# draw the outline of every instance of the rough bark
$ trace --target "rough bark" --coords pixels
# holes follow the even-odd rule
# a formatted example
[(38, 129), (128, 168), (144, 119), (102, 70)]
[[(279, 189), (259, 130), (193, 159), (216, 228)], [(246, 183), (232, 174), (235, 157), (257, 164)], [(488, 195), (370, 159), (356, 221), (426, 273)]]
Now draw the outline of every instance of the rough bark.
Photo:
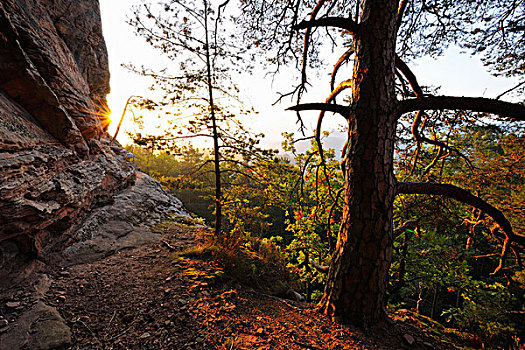
[(353, 90), (353, 100), (349, 121), (349, 139), (345, 157), (345, 197), (342, 226), (328, 275), (325, 293), (321, 302), (321, 309), (333, 318), (349, 323), (366, 327), (385, 318), (385, 311), (387, 280), (392, 254), (392, 225), (393, 211), (392, 206), (394, 195), (393, 152), (396, 126), (395, 116), (396, 100), (394, 88), (394, 71), (396, 20), (398, 1), (390, 0), (370, 0), (362, 3), (362, 13), (360, 27), (356, 36)]
[[(357, 2), (357, 9), (361, 9), (361, 13), (355, 13), (355, 20), (348, 17), (324, 17), (316, 19), (314, 14), (309, 21), (303, 21), (292, 28), (297, 30), (325, 27), (337, 28), (349, 31), (353, 37), (352, 46), (335, 65), (331, 78), (332, 93), (324, 103), (312, 103), (300, 104), (289, 109), (297, 111), (317, 109), (321, 111), (318, 123), (318, 133), (325, 112), (340, 113), (348, 119), (348, 143), (344, 146), (342, 167), (345, 178), (343, 216), (336, 247), (329, 268), (325, 292), (320, 304), (321, 309), (333, 318), (344, 322), (366, 327), (384, 318), (385, 312), (387, 279), (391, 261), (393, 234), (392, 224), (394, 196), (398, 193), (420, 193), (446, 195), (487, 211), (495, 220), (504, 233), (494, 230), (493, 234), (502, 236), (504, 242), (499, 265), (495, 272), (501, 269), (508, 249), (512, 249), (511, 243), (521, 243), (523, 237), (514, 234), (508, 221), (501, 212), (466, 191), (450, 185), (396, 183), (393, 171), (393, 151), (397, 120), (403, 113), (418, 111), (413, 124), (412, 131), (418, 147), (424, 142), (439, 146), (440, 151), (428, 170), (442, 154), (443, 150), (458, 151), (437, 140), (431, 140), (423, 135), (425, 109), (441, 110), (448, 109), (469, 110), (497, 115), (519, 121), (525, 120), (525, 106), (492, 99), (482, 98), (438, 96), (425, 96), (414, 74), (395, 52), (396, 37), (409, 1), (401, 0), (363, 0)], [(394, 67), (407, 79), (416, 98), (397, 101), (394, 88)], [(340, 65), (349, 58), (354, 53), (354, 71), (352, 77), (335, 87), (335, 76)], [(349, 106), (333, 104), (338, 92), (352, 87), (352, 100)], [(316, 10), (325, 3), (321, 0), (317, 5)], [(304, 61), (308, 55), (306, 51), (302, 54)]]

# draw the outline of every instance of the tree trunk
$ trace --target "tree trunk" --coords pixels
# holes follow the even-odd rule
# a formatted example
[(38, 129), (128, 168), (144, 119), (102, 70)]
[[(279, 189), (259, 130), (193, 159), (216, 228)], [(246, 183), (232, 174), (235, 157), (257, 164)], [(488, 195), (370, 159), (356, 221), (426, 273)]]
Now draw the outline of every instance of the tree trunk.
[(432, 302), (430, 318), (433, 319), (435, 318), (436, 308), (437, 304), (438, 288), (438, 284), (434, 285), (434, 290)]
[(208, 22), (208, 2), (205, 0), (204, 3), (205, 15), (204, 13), (205, 45), (206, 62), (207, 72), (207, 80), (210, 110), (212, 125), (212, 132), (214, 151), (214, 161), (215, 183), (215, 236), (219, 238), (221, 231), (222, 207), (221, 196), (222, 198), (221, 182), (220, 159), (219, 139), (213, 94), (213, 88), (212, 71), (213, 69), (210, 54)]
[(393, 0), (362, 0), (361, 28), (356, 38), (351, 115), (349, 119), (349, 139), (345, 157), (345, 197), (342, 222), (336, 247), (329, 270), (325, 292), (321, 304), (323, 311), (335, 319), (365, 327), (384, 319), (387, 290), (388, 273), (392, 255), (393, 205), (395, 181), (393, 171), (393, 154), (396, 126), (395, 114), (396, 98), (394, 88), (394, 71), (397, 1)]

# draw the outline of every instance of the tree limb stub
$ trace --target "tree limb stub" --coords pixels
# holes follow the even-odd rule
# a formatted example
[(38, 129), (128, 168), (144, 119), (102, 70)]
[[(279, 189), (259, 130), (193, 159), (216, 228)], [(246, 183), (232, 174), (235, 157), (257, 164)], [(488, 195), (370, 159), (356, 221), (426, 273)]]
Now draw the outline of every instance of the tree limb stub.
[(433, 96), (426, 96), (413, 99), (408, 99), (399, 102), (398, 115), (414, 111), (429, 109), (432, 110), (471, 110), (477, 112), (481, 112), (495, 114), (504, 117), (519, 121), (525, 121), (525, 105), (501, 101), (494, 99), (474, 97)]
[(317, 270), (324, 273), (328, 272), (329, 268), (329, 266), (323, 266), (319, 264), (313, 259), (310, 258), (309, 261), (312, 266)]
[(300, 104), (287, 108), (287, 110), (297, 111), (318, 110), (329, 112), (338, 113), (346, 119), (350, 118), (349, 117), (350, 109), (348, 106), (344, 106), (336, 104), (324, 103), (307, 103), (303, 104)]
[(333, 27), (342, 29), (348, 31), (353, 34), (357, 34), (359, 29), (359, 25), (351, 18), (339, 17), (326, 17), (314, 20), (303, 21), (292, 27), (293, 30), (298, 30), (311, 28), (318, 27)]

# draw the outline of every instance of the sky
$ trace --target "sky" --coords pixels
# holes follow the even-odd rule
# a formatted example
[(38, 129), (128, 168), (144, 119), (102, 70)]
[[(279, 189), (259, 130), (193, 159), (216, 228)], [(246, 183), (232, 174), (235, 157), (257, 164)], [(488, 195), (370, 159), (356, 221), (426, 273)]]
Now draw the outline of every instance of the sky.
[[(137, 66), (144, 65), (151, 68), (163, 68), (170, 63), (141, 38), (135, 35), (132, 27), (126, 23), (131, 14), (131, 7), (141, 0), (100, 0), (104, 36), (107, 44), (111, 77), (111, 93), (107, 96), (113, 122), (108, 131), (113, 135), (128, 97), (134, 95), (154, 97), (155, 93), (149, 90), (150, 82), (120, 65), (133, 62)], [(421, 85), (441, 86), (440, 94), (460, 96), (480, 96), (492, 98), (515, 85), (515, 81), (491, 76), (478, 58), (472, 58), (467, 54), (462, 54), (458, 48), (453, 47), (447, 50), (445, 55), (436, 60), (428, 57), (420, 59), (410, 64)], [(293, 85), (292, 75), (286, 71), (273, 79), (263, 73), (243, 74), (237, 82), (240, 87), (242, 100), (256, 109), (260, 113), (245, 122), (254, 132), (266, 134), (261, 146), (272, 148), (279, 148), (282, 141), (281, 132), (297, 132), (296, 113), (284, 111), (294, 103), (289, 101), (272, 106), (278, 97), (278, 92), (288, 92)], [(325, 142), (325, 146), (341, 150), (346, 137), (336, 130), (341, 118), (334, 116), (334, 120), (326, 123), (326, 130), (331, 131), (330, 135)], [(329, 93), (327, 78), (322, 78), (317, 82), (312, 78), (313, 86), (303, 102), (321, 102)], [(118, 140), (124, 145), (131, 142), (124, 131), (134, 129), (131, 120), (131, 115), (127, 112)], [(316, 121), (317, 113), (305, 113), (305, 124), (312, 129)], [(304, 143), (297, 148), (303, 149), (309, 145)], [(327, 67), (327, 72), (331, 72), (331, 67)]]

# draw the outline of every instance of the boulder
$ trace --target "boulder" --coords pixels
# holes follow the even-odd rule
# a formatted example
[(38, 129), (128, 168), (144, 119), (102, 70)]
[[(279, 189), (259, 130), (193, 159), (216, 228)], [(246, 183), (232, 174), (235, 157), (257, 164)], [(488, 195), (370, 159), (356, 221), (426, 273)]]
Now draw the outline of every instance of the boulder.
[(160, 183), (144, 173), (138, 172), (134, 185), (128, 187), (115, 196), (112, 202), (91, 211), (87, 216), (72, 232), (72, 240), (65, 249), (61, 250), (59, 255), (52, 255), (53, 262), (68, 265), (92, 261), (123, 249), (133, 248), (155, 240), (160, 240), (160, 235), (149, 229), (154, 225), (170, 218), (179, 217), (190, 218), (181, 201), (163, 189)]

